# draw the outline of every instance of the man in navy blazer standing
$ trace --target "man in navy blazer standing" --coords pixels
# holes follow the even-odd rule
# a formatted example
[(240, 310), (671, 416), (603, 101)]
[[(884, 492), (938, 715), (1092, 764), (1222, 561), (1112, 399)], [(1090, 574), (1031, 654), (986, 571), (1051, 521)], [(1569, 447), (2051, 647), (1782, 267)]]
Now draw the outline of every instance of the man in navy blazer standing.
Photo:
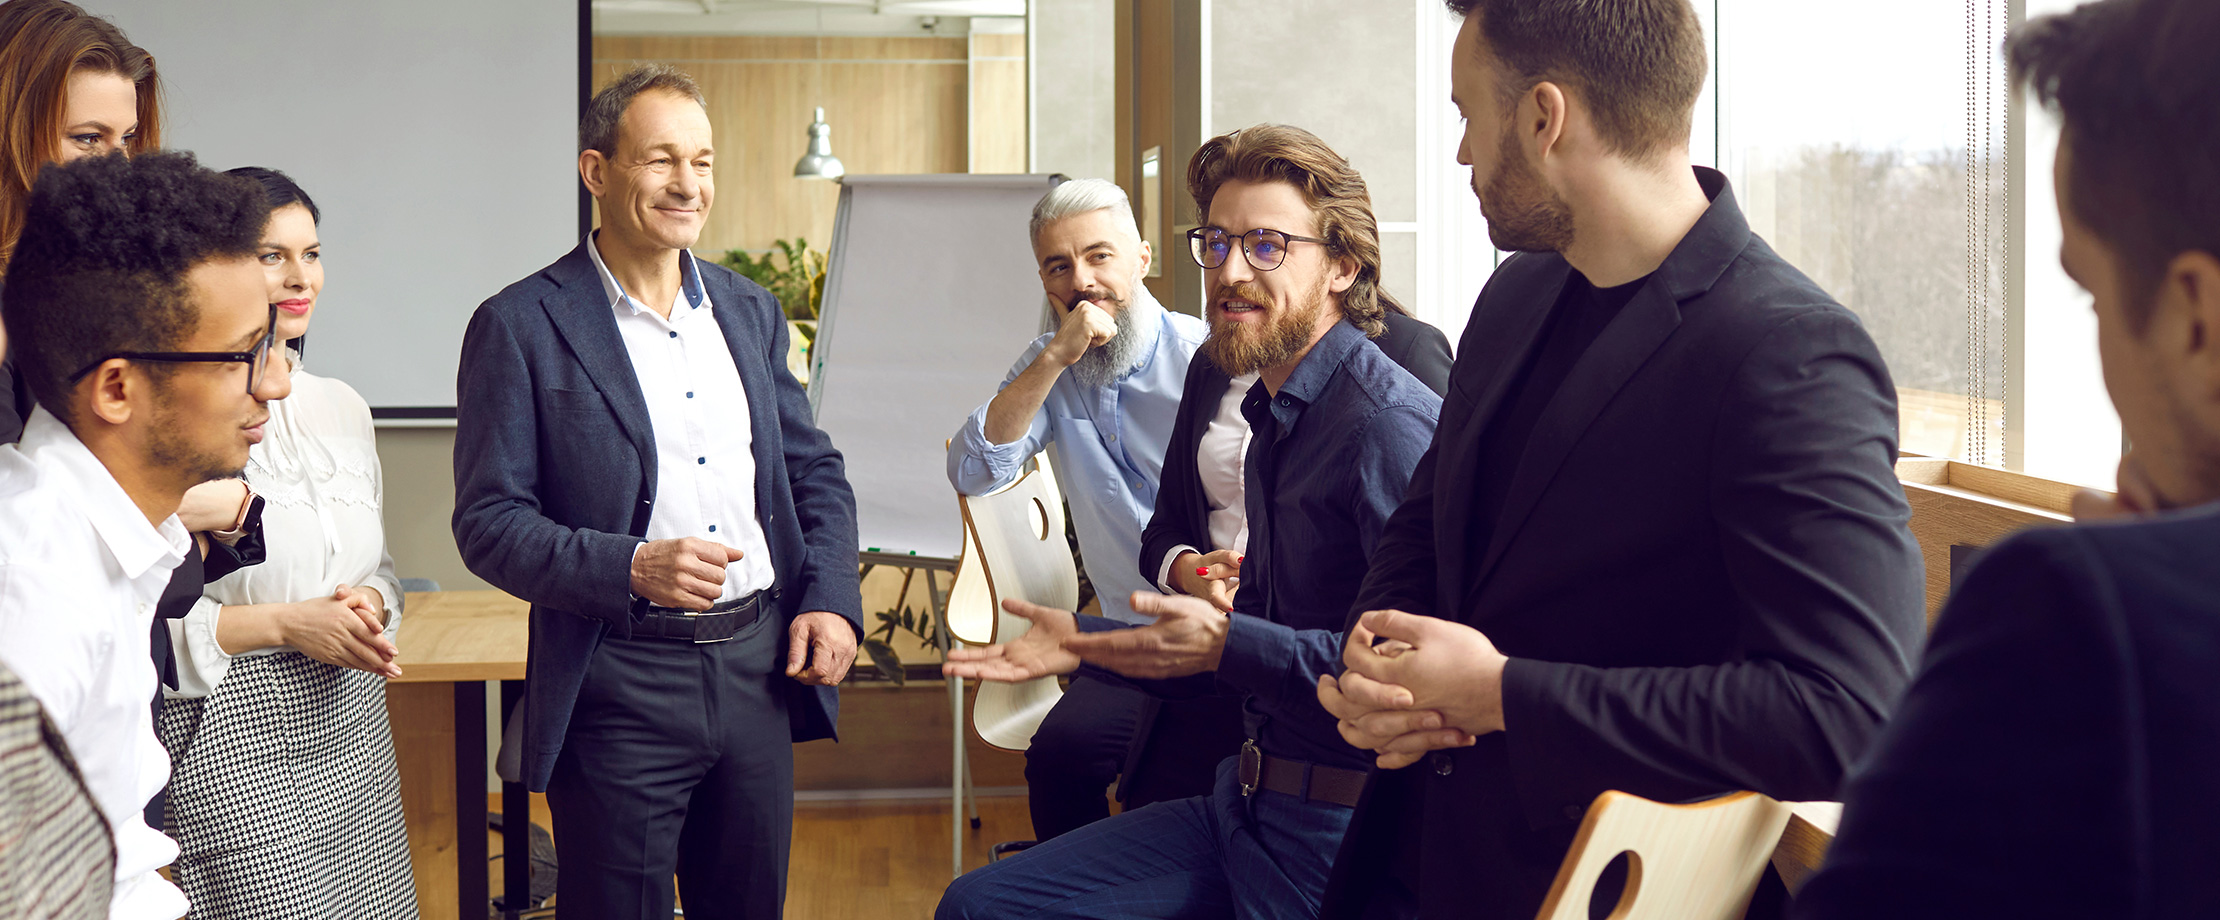
[(713, 200), (711, 127), (695, 81), (670, 67), (640, 67), (595, 95), (580, 126), (579, 174), (600, 205), (601, 226), (569, 254), (483, 303), (468, 326), (458, 376), (455, 538), (471, 571), (532, 605), (523, 762), (529, 788), (546, 792), (564, 862), (556, 893), (567, 914), (598, 918), (670, 918), (677, 874), (693, 917), (768, 918), (782, 914), (792, 810), (791, 744), (834, 734), (838, 684), (852, 663), (861, 633), (854, 502), (840, 455), (813, 422), (803, 389), (783, 368), (789, 340), (780, 306), (764, 289), (690, 254)]

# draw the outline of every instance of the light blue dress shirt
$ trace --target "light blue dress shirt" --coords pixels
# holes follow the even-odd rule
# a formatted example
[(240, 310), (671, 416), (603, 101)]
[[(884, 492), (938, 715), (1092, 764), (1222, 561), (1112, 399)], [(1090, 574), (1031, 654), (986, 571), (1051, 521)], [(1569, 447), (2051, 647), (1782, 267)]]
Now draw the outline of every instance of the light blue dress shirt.
[[(951, 441), (947, 462), (949, 480), (960, 493), (987, 494), (1014, 482), (1026, 460), (1046, 449), (1070, 511), (1086, 568), (1106, 616), (1131, 624), (1154, 621), (1131, 610), (1129, 598), (1135, 591), (1157, 592), (1139, 572), (1140, 535), (1153, 513), (1165, 451), (1173, 429), (1191, 357), (1207, 334), (1207, 326), (1197, 318), (1164, 310), (1144, 289), (1137, 287), (1132, 309), (1147, 310), (1158, 319), (1135, 330), (1154, 337), (1139, 364), (1108, 387), (1087, 387), (1068, 372), (1058, 379), (1024, 435), (1009, 444), (993, 445), (984, 434), (987, 405), (977, 407)], [(1005, 376), (1005, 387), (1027, 368), (1054, 337), (1053, 331), (1036, 339)]]

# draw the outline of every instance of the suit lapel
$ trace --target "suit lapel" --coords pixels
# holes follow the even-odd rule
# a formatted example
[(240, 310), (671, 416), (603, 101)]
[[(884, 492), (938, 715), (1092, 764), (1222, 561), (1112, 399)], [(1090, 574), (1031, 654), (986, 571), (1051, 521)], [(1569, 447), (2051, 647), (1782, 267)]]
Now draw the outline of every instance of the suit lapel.
[(1484, 581), (1577, 441), (1615, 395), (1680, 324), (1679, 305), (1666, 293), (1666, 286), (1654, 280), (1644, 286), (1571, 367), (1566, 378), (1537, 421), (1507, 491), (1502, 515), (1492, 529), (1489, 547), (1467, 584), (1466, 602)]
[(615, 316), (583, 243), (549, 270), (550, 277), (558, 286), (558, 292), (541, 302), (552, 323), (602, 395), (608, 400), (620, 425), (642, 460), (643, 472), (652, 488), (657, 463), (651, 427), (643, 395), (625, 344), (615, 322)]
[(1445, 413), (1436, 442), (1436, 559), (1440, 598), (1456, 597), (1459, 589), (1472, 580), (1465, 576), (1470, 557), (1468, 518), (1474, 489), (1473, 477), (1479, 444), (1517, 372), (1525, 365), (1571, 272), (1561, 258), (1556, 266), (1541, 271), (1531, 291), (1505, 290), (1491, 298), (1484, 292), (1460, 341), (1456, 362), (1452, 380), (1451, 402), (1458, 401), (1461, 390), (1475, 394), (1468, 408), (1452, 417)]

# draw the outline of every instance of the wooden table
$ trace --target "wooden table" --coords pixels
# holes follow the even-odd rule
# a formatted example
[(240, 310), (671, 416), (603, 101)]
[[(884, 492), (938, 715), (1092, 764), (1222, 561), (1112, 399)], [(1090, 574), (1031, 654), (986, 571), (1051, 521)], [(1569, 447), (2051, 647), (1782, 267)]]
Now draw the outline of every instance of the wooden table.
[[(501, 711), (504, 720), (522, 693), (529, 634), (528, 605), (498, 590), (408, 593), (397, 641), (403, 676), (390, 684), (450, 684), (453, 720), (454, 822), (459, 920), (478, 920), (490, 904), (488, 887), (487, 800), (484, 794), (487, 739), (485, 681), (501, 681)], [(512, 918), (523, 909), (529, 894), (529, 798), (522, 783), (503, 783), (504, 905)], [(410, 719), (395, 719), (396, 739), (437, 733), (437, 726), (423, 726)], [(411, 687), (389, 687), (389, 713), (407, 711)], [(423, 791), (404, 788), (404, 798), (422, 800)]]

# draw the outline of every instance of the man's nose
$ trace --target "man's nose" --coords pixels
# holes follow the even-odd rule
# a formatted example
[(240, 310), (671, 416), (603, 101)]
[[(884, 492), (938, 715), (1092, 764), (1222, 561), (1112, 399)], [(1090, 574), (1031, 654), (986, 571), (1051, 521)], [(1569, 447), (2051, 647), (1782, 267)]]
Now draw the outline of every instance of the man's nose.
[(285, 399), (291, 393), (290, 364), (282, 348), (272, 348), (265, 359), (264, 374), (251, 394), (259, 403)]

